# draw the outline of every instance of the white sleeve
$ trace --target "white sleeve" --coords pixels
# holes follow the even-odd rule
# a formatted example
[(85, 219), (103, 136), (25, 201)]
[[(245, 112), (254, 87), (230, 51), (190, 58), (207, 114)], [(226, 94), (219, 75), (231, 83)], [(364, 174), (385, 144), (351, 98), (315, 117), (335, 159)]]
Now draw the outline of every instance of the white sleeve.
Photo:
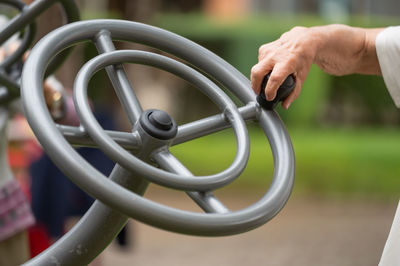
[[(379, 33), (376, 39), (376, 50), (382, 74), (387, 88), (397, 107), (400, 108), (400, 26), (389, 27)], [(395, 216), (379, 265), (380, 266), (387, 266), (400, 265), (400, 256), (399, 252), (400, 244), (400, 205), (399, 203)]]
[(389, 236), (386, 242), (381, 259), (379, 265), (380, 266), (392, 266), (396, 265), (396, 266), (400, 265), (400, 256), (399, 252), (400, 244), (400, 204), (399, 204), (397, 209), (393, 223), (390, 231)]
[(375, 43), (376, 45), (376, 50), (382, 74), (387, 88), (388, 88), (389, 92), (397, 107), (400, 108), (400, 26), (393, 27), (389, 27), (384, 30), (377, 35)]

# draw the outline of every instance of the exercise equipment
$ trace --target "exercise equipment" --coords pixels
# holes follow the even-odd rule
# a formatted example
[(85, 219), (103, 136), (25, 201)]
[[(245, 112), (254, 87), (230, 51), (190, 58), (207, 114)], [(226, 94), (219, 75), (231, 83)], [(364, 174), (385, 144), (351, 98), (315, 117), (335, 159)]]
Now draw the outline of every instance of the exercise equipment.
[[(68, 177), (89, 194), (98, 199), (74, 228), (47, 250), (25, 265), (47, 265), (51, 264), (70, 265), (87, 264), (97, 256), (111, 241), (130, 217), (153, 226), (178, 233), (207, 236), (220, 236), (242, 233), (262, 225), (274, 217), (283, 207), (291, 193), (295, 174), (295, 157), (289, 136), (277, 113), (273, 109), (267, 110), (260, 106), (247, 78), (218, 56), (189, 40), (168, 31), (148, 25), (120, 20), (93, 20), (72, 23), (59, 28), (48, 34), (36, 44), (25, 64), (22, 79), (22, 98), (27, 119), (35, 134), (47, 153)], [(162, 69), (185, 79), (206, 94), (219, 108), (222, 113), (179, 126), (169, 114), (159, 110), (143, 110), (122, 67), (122, 63), (143, 64)], [(51, 59), (65, 49), (83, 41), (90, 41), (96, 45), (99, 55), (90, 60), (80, 69), (74, 84), (74, 99), (81, 125), (76, 127), (55, 124), (46, 107), (43, 94), (43, 80)], [(273, 180), (267, 193), (257, 203), (237, 211), (231, 211), (211, 192), (228, 184), (237, 178), (246, 166), (249, 155), (249, 141), (245, 120), (257, 121), (264, 132), (270, 144), (274, 160)], [(232, 127), (236, 136), (237, 152), (232, 164), (220, 173), (206, 176), (195, 176), (169, 151), (169, 147), (227, 128)], [(123, 108), (132, 126), (132, 132), (108, 131), (102, 129), (91, 112), (87, 96), (87, 85), (94, 73), (105, 68)], [(149, 182), (184, 191), (203, 209), (204, 213), (185, 211), (162, 205), (142, 197)], [(117, 164), (109, 177), (104, 176), (89, 164), (74, 150), (72, 146), (83, 146), (98, 147)], [(133, 50), (116, 50), (113, 40), (139, 43), (153, 47), (183, 60), (186, 64), (158, 54)], [(233, 93), (244, 104), (238, 108), (219, 86)]]

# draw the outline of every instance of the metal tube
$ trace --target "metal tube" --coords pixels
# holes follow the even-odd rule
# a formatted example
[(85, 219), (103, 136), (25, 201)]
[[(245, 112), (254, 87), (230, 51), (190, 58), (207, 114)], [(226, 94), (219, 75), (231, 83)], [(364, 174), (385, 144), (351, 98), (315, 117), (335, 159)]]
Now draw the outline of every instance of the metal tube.
[[(186, 192), (188, 196), (194, 200), (205, 212), (212, 213), (228, 213), (229, 209), (220, 202), (211, 191), (206, 192)], [(187, 176), (193, 175), (180, 161), (167, 150), (162, 151), (157, 153), (152, 157), (160, 167), (168, 171)]]
[(0, 34), (0, 44), (2, 44), (12, 36), (16, 32), (22, 29), (35, 20), (37, 16), (47, 9), (57, 1), (55, 0), (42, 0), (40, 1), (35, 1), (26, 8), (24, 8), (20, 14), (12, 18), (8, 23), (2, 30)]
[[(97, 147), (96, 143), (91, 139), (87, 133), (82, 127), (78, 127), (62, 125), (57, 125), (59, 130), (68, 141), (71, 145), (76, 146), (93, 147)], [(116, 142), (121, 146), (128, 150), (138, 150), (141, 146), (141, 142), (139, 136), (135, 133), (122, 132), (107, 130), (104, 131), (108, 135)]]
[[(9, 39), (12, 35), (28, 26), (27, 31), (24, 36), (21, 44), (17, 51), (4, 60), (0, 65), (5, 68), (7, 68), (12, 64), (17, 61), (30, 46), (34, 38), (35, 30), (36, 32), (35, 20), (38, 16), (56, 2), (60, 2), (64, 11), (64, 14), (66, 18), (66, 23), (71, 23), (80, 19), (79, 11), (74, 0), (47, 0), (35, 1), (29, 5), (19, 4), (20, 1), (2, 0), (5, 4), (9, 4), (23, 8), (18, 15), (14, 17), (1, 29), (0, 36), (0, 45)], [(19, 95), (19, 84), (15, 85), (8, 82), (2, 77), (0, 81), (0, 84), (2, 84), (11, 90), (11, 94), (6, 97), (2, 96), (0, 100), (1, 104), (7, 103), (8, 102)], [(47, 70), (46, 76), (55, 71), (64, 61), (72, 50), (73, 49), (68, 49), (55, 57), (50, 64)]]
[[(231, 125), (227, 120), (224, 114), (218, 114), (213, 116), (212, 116), (179, 126), (177, 135), (174, 139), (171, 145), (177, 145), (212, 133), (217, 132), (230, 127)], [(257, 120), (257, 106), (255, 102), (251, 102), (243, 107), (238, 108), (239, 112), (244, 120)]]
[[(15, 51), (10, 55), (5, 58), (0, 64), (0, 68), (3, 69), (7, 69), (13, 64), (21, 58), (23, 54), (29, 47), (32, 43), (33, 42), (36, 31), (36, 23), (32, 22), (30, 25), (25, 28), (23, 37), (22, 38), (17, 50)], [(20, 12), (27, 7), (25, 3), (21, 1), (11, 0), (0, 0), (0, 4), (3, 4), (12, 6), (18, 9)], [(20, 32), (22, 32), (22, 29), (20, 29)]]
[[(140, 104), (135, 94), (127, 76), (121, 64), (116, 65), (106, 66), (106, 71), (112, 83), (116, 93), (127, 116), (132, 126), (139, 119), (142, 109)], [(96, 35), (95, 40), (96, 47), (100, 53), (105, 53), (116, 50), (108, 31), (101, 31)]]
[[(76, 4), (75, 0), (57, 0), (59, 1), (64, 12), (65, 24), (71, 23), (80, 20), (80, 17), (79, 10)], [(71, 52), (72, 52), (73, 48), (68, 48), (57, 55), (50, 63), (46, 71), (45, 75), (46, 77), (48, 76), (56, 70), (57, 70), (59, 66), (61, 66)], [(44, 1), (51, 1), (49, 0), (41, 0)]]

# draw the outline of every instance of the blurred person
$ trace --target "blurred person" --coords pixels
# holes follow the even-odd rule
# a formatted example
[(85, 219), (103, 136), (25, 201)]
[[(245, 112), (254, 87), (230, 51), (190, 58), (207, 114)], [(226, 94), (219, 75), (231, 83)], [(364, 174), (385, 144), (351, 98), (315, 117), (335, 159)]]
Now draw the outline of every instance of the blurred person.
[[(32, 210), (37, 223), (34, 227), (38, 230), (44, 230), (44, 234), (42, 233), (32, 244), (33, 256), (39, 254), (57, 240), (74, 226), (81, 216), (85, 214), (94, 201), (92, 197), (83, 191), (77, 186), (65, 175), (61, 171), (52, 161), (49, 156), (43, 153), (41, 157), (30, 166), (32, 205)], [(105, 176), (109, 176), (114, 167), (115, 163), (100, 150), (96, 148), (81, 147), (76, 150), (82, 157)], [(94, 115), (101, 126), (106, 130), (115, 130), (115, 126), (114, 119), (109, 106), (96, 105), (92, 104)], [(128, 230), (126, 225), (118, 235), (116, 240), (118, 245), (125, 250), (131, 245), (128, 235)], [(59, 123), (72, 126), (79, 126), (79, 121), (63, 120)], [(100, 254), (90, 265), (102, 265), (102, 258)]]
[[(33, 225), (35, 222), (30, 206), (29, 202), (20, 185), (16, 179), (9, 163), (8, 154), (8, 133), (15, 135), (21, 132), (8, 132), (9, 119), (16, 113), (23, 113), (20, 99), (17, 99), (8, 104), (0, 105), (0, 265), (18, 265), (26, 261), (30, 258), (30, 252), (28, 243), (27, 228)], [(51, 77), (44, 82), (44, 91), (46, 104), (54, 119), (59, 120), (65, 118), (65, 113), (67, 118), (75, 116), (69, 110), (66, 99), (70, 97), (57, 87), (54, 77)], [(10, 55), (14, 53), (21, 43), (17, 33), (0, 46), (0, 62)], [(27, 56), (27, 52), (23, 59), (13, 65), (7, 70), (1, 70), (15, 81), (19, 82), (20, 77), (22, 70), (23, 61)], [(0, 25), (5, 25), (8, 20), (5, 16), (0, 15)]]
[[(78, 187), (66, 176), (61, 171), (52, 161), (48, 155), (43, 153), (30, 167), (32, 204), (32, 209), (38, 225), (44, 227), (50, 239), (50, 244), (58, 239), (67, 231), (68, 227), (66, 223), (68, 218), (79, 217), (84, 215), (94, 201), (94, 199)], [(103, 174), (107, 176), (111, 173), (115, 163), (102, 152), (99, 149), (83, 147), (76, 150), (87, 161)], [(115, 130), (114, 121), (110, 113), (107, 109), (100, 109), (96, 108), (94, 114), (97, 120), (102, 127), (107, 130)], [(61, 121), (62, 124), (74, 126), (79, 126), (79, 121)]]
[(28, 259), (30, 255), (26, 230), (28, 227), (34, 224), (34, 219), (30, 209), (29, 203), (26, 197), (16, 179), (15, 179), (8, 162), (7, 153), (8, 144), (7, 135), (7, 125), (9, 117), (9, 110), (1, 105), (0, 110), (0, 265), (15, 265), (23, 263)]
[[(400, 26), (384, 28), (367, 29), (335, 24), (331, 25), (311, 27), (296, 27), (285, 33), (277, 40), (263, 45), (259, 48), (258, 63), (251, 68), (251, 86), (255, 93), (259, 94), (263, 89), (267, 100), (273, 100), (279, 87), (291, 73), (296, 81), (296, 86), (289, 96), (282, 103), (283, 108), (287, 109), (299, 95), (304, 82), (312, 64), (316, 64), (324, 71), (329, 74), (338, 76), (356, 73), (361, 74), (382, 75), (386, 86), (396, 105), (400, 109)], [(400, 206), (399, 204), (380, 262), (379, 266), (400, 265)], [(266, 88), (261, 88), (263, 77), (271, 72)]]
[[(26, 230), (30, 226), (34, 224), (35, 220), (33, 216), (26, 196), (22, 190), (19, 183), (15, 178), (8, 160), (8, 147), (7, 126), (10, 118), (15, 114), (23, 111), (18, 99), (8, 106), (0, 106), (0, 265), (17, 265), (29, 259), (30, 255)], [(50, 108), (52, 114), (58, 119), (62, 118), (65, 108), (63, 101), (64, 96), (60, 96), (60, 92), (53, 90), (47, 83), (45, 91), (47, 104)], [(0, 49), (0, 62), (4, 58), (2, 55), (4, 50)]]

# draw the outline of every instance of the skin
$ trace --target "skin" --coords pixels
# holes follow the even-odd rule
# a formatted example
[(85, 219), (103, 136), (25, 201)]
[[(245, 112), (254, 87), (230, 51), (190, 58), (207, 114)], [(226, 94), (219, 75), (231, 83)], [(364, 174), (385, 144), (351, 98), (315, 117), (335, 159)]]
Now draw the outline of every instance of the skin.
[(367, 29), (335, 24), (333, 25), (310, 27), (296, 27), (285, 33), (276, 41), (262, 45), (259, 49), (258, 63), (251, 68), (251, 85), (253, 90), (258, 94), (261, 89), (261, 83), (265, 75), (272, 71), (271, 75), (265, 89), (266, 98), (271, 101), (275, 98), (278, 88), (290, 73), (294, 75), (296, 82), (296, 87), (292, 92), (282, 103), (283, 108), (288, 109), (290, 105), (299, 95), (303, 84), (307, 76), (312, 64), (316, 64), (325, 72), (329, 74), (339, 76), (357, 73), (362, 74), (381, 75), (381, 73), (375, 47), (375, 40), (378, 33), (384, 29), (379, 28), (375, 29)]

